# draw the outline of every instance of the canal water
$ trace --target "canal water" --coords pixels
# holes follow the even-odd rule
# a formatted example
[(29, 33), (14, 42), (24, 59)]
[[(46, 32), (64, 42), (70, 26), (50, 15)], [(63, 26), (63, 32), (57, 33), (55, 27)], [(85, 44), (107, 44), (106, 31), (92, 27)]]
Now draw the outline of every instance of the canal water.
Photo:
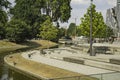
[[(36, 79), (29, 77), (25, 75), (12, 70), (10, 70), (4, 62), (4, 58), (7, 54), (8, 55), (15, 53), (19, 53), (19, 51), (24, 51), (34, 49), (30, 47), (31, 48), (27, 47), (29, 48), (23, 48), (18, 50), (12, 51), (14, 52), (4, 53), (0, 53), (0, 80), (36, 80)], [(54, 48), (58, 48), (58, 46), (54, 46), (56, 47), (52, 47)]]
[[(7, 55), (12, 53), (2, 53), (0, 54), (0, 80), (35, 80), (31, 78), (26, 76), (27, 76), (14, 71), (9, 69), (6, 64), (4, 64), (4, 58)], [(13, 53), (12, 54), (13, 54)]]

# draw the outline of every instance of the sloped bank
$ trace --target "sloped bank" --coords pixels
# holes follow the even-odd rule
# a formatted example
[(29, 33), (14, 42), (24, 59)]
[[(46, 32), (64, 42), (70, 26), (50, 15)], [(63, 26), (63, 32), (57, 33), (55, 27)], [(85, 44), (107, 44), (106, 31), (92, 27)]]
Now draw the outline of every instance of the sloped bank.
[(15, 54), (7, 56), (4, 58), (5, 62), (9, 68), (13, 70), (26, 75), (32, 77), (30, 78), (35, 78), (39, 80), (47, 80), (53, 78), (51, 79), (56, 78), (71, 77), (75, 77), (79, 76), (78, 77), (82, 75), (83, 74), (80, 74), (69, 71), (55, 67), (46, 65), (41, 63), (39, 63), (32, 61), (26, 59), (21, 56), (21, 54)]

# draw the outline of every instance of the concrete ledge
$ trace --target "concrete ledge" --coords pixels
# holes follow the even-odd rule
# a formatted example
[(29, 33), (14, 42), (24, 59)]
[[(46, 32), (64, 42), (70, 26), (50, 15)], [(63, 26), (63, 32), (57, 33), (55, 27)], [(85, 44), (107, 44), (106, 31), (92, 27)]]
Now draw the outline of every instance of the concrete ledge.
[(110, 59), (110, 63), (120, 65), (120, 59)]
[(84, 64), (90, 66), (101, 68), (115, 71), (120, 71), (120, 65), (117, 65), (109, 63), (101, 62), (89, 60), (86, 60)]
[(84, 60), (79, 58), (67, 57), (63, 57), (63, 60), (66, 61), (79, 64), (84, 64)]
[(113, 63), (115, 63), (119, 64), (119, 60), (112, 60), (112, 62), (111, 64), (110, 62), (102, 62), (97, 60), (91, 59), (91, 60), (86, 58), (86, 59), (74, 57), (63, 57), (63, 60), (69, 62), (80, 64), (81, 64), (94, 67), (105, 69), (116, 71), (120, 71), (120, 65), (112, 64)]
[(79, 47), (71, 46), (71, 50), (72, 49), (83, 51), (83, 47)]
[(48, 78), (41, 76), (26, 70), (24, 70), (21, 68), (17, 66), (15, 66), (11, 63), (8, 62), (7, 59), (8, 56), (7, 55), (4, 59), (5, 64), (12, 70), (22, 74), (26, 76), (32, 78), (30, 79), (35, 79), (39, 80), (44, 79), (42, 80), (46, 79), (47, 80)]

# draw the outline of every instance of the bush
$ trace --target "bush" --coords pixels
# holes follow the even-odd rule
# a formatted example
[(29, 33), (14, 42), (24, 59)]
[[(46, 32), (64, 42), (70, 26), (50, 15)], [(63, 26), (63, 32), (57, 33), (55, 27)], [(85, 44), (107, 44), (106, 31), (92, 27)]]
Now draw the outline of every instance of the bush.
[(17, 42), (22, 42), (28, 39), (29, 39), (30, 35), (29, 37), (30, 33), (30, 27), (24, 22), (20, 20), (13, 19), (9, 22), (8, 23), (6, 27), (6, 33), (7, 31), (6, 36), (6, 38), (10, 41), (15, 42), (19, 43)]

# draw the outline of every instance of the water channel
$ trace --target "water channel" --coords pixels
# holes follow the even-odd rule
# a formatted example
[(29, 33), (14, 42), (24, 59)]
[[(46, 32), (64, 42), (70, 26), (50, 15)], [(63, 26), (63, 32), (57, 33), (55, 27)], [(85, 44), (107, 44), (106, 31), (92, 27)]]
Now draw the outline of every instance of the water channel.
[[(30, 77), (15, 71), (9, 69), (5, 63), (4, 62), (4, 58), (7, 54), (8, 55), (15, 53), (19, 53), (19, 51), (24, 51), (32, 49), (33, 48), (24, 48), (10, 52), (4, 53), (0, 53), (0, 80), (37, 80), (35, 79)], [(59, 46), (55, 46), (55, 48), (57, 47)], [(63, 44), (63, 46), (64, 46), (64, 45)]]
[[(9, 69), (5, 63), (4, 62), (4, 57), (9, 54), (17, 53), (19, 50), (17, 50), (12, 52), (6, 53), (1, 53), (0, 56), (0, 80), (35, 80), (33, 79), (32, 79), (24, 75)], [(23, 49), (22, 48), (22, 50), (23, 50)]]

